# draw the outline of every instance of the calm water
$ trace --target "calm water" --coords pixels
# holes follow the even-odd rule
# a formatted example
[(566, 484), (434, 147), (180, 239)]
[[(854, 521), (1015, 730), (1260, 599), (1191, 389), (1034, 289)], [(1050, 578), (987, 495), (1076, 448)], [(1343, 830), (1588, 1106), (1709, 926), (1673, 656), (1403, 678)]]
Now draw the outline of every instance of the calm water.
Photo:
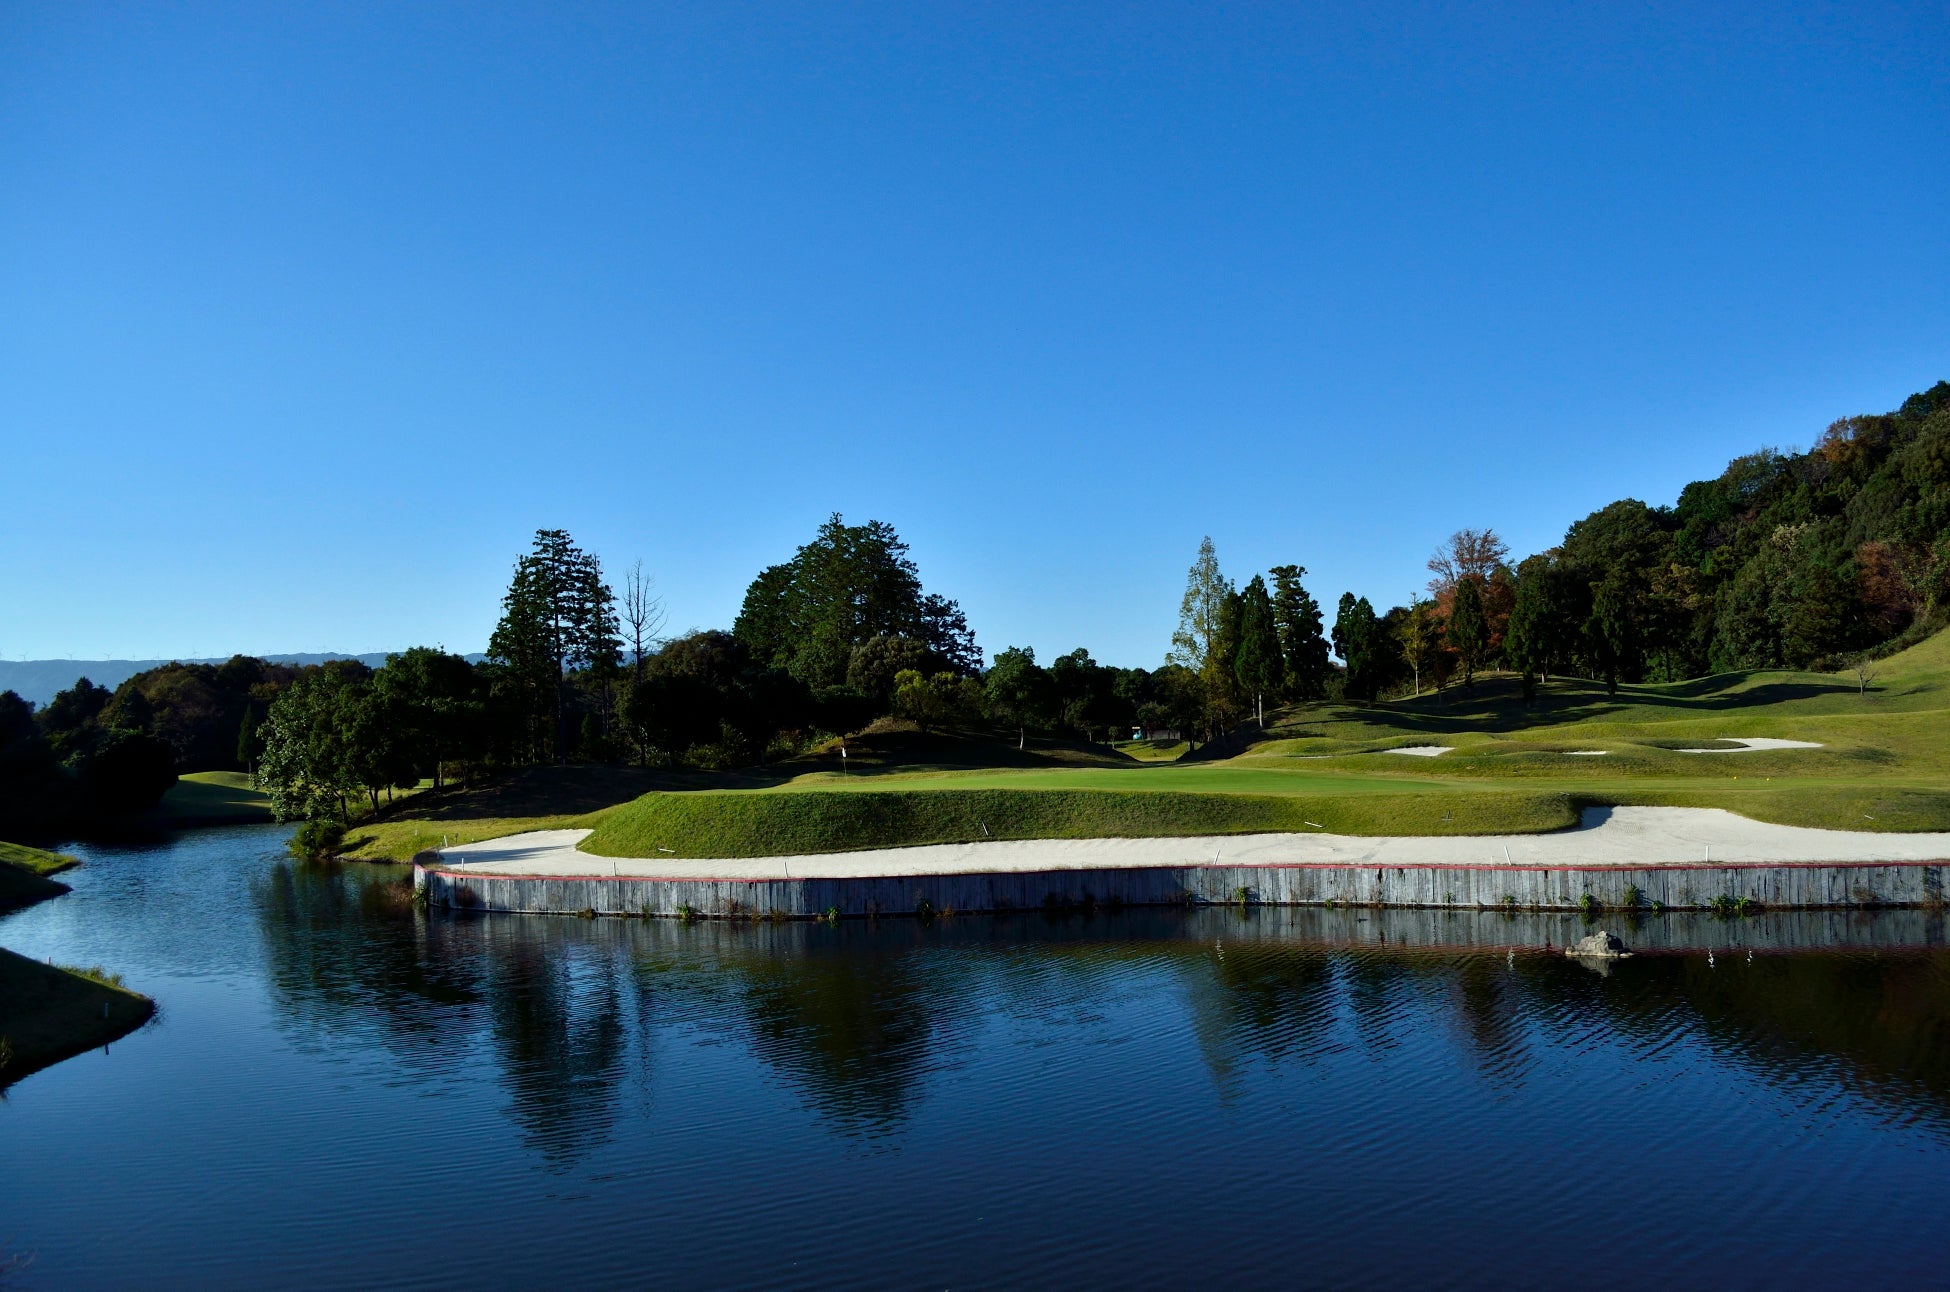
[(1657, 921), (1631, 937), (1676, 948), (1599, 974), (1541, 950), (1576, 920), (1261, 910), (763, 926), (513, 917), (399, 917), (362, 894), (392, 872), (292, 868), (277, 829), (204, 832), (164, 848), (89, 850), (73, 894), (0, 920), (0, 944), (25, 954), (114, 967), (162, 1004), (160, 1021), (125, 1041), (17, 1082), (0, 1105), (0, 1248), (30, 1259), (20, 1286), (563, 1285), (619, 1280), (682, 1286), (1523, 1285), (1662, 1283), (1719, 1287), (1942, 1283), (1950, 1139), (1950, 964), (1940, 915)]

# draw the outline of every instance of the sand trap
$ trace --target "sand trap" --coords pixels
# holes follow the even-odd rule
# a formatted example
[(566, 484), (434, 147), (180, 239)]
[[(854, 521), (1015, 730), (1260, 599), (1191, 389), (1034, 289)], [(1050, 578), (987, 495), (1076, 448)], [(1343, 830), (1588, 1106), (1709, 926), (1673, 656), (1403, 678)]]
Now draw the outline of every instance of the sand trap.
[(1604, 750), (1581, 750), (1577, 751), (1565, 751), (1567, 756), (1592, 757), (1603, 756), (1607, 756), (1610, 751)]
[(1265, 865), (1605, 867), (1686, 864), (1858, 863), (1950, 860), (1950, 834), (1836, 831), (1762, 824), (1719, 809), (1623, 807), (1585, 809), (1580, 828), (1550, 834), (1459, 837), (1364, 837), (1327, 834), (1263, 834), (1180, 838), (1001, 841), (873, 850), (811, 856), (743, 859), (603, 858), (577, 850), (588, 830), (540, 831), (446, 849), (442, 869), (536, 876), (613, 876), (728, 880), (878, 877), (1217, 864)]
[(1432, 757), (1451, 752), (1453, 747), (1426, 745), (1394, 748), (1378, 752), (1391, 754), (1424, 757)]
[(1822, 748), (1822, 743), (1771, 738), (1723, 738), (1742, 747), (1738, 749), (1708, 748), (1688, 748), (1675, 751), (1692, 754), (1723, 754), (1764, 750)]

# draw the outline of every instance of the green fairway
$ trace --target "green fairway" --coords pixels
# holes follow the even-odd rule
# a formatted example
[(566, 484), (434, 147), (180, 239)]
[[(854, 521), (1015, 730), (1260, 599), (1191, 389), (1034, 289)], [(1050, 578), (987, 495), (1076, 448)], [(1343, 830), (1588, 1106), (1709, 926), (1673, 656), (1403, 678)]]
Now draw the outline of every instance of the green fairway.
[[(1514, 678), (1488, 676), (1471, 688), (1374, 705), (1306, 704), (1270, 715), (1267, 731), (1164, 760), (1063, 750), (1019, 752), (1009, 743), (908, 735), (904, 746), (855, 736), (847, 772), (829, 752), (730, 777), (666, 779), (650, 792), (625, 798), (617, 775), (609, 795), (572, 797), (577, 768), (551, 772), (550, 792), (472, 815), (455, 799), (440, 820), (395, 819), (359, 828), (358, 856), (405, 860), (415, 848), (549, 826), (591, 827), (590, 851), (608, 855), (722, 857), (800, 853), (990, 838), (1098, 837), (1324, 829), (1340, 833), (1390, 835), (1543, 831), (1568, 827), (1582, 805), (1714, 806), (1772, 823), (1873, 831), (1950, 831), (1950, 634), (1940, 634), (1880, 664), (1866, 695), (1853, 675), (1759, 672), (1622, 688), (1615, 697), (1590, 681), (1554, 680), (1526, 707)], [(1820, 746), (1736, 751), (1737, 737), (1804, 742)], [(1388, 751), (1432, 745), (1449, 750), (1431, 758)]]
[(212, 771), (183, 774), (163, 797), (158, 809), (167, 825), (178, 827), (266, 822), (272, 819), (268, 796), (254, 788), (249, 773)]

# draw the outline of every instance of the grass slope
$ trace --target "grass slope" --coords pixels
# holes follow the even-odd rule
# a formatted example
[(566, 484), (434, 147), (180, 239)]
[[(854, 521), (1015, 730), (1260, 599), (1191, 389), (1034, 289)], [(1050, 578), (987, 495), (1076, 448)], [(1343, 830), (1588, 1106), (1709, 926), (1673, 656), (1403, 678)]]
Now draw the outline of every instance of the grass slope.
[(1191, 793), (1141, 788), (1028, 790), (998, 786), (973, 789), (874, 789), (836, 792), (750, 791), (654, 794), (599, 815), (585, 849), (604, 856), (735, 857), (800, 854), (993, 839), (1155, 837), (1260, 832), (1467, 834), (1561, 829), (1577, 822), (1570, 800), (1556, 794), (1480, 792), (1444, 799), (1410, 793)]
[(267, 822), (272, 819), (268, 795), (254, 788), (249, 773), (213, 771), (184, 774), (164, 795), (157, 809), (164, 824), (175, 828)]
[(50, 876), (80, 864), (76, 858), (16, 844), (0, 842), (0, 910), (16, 909), (70, 891), (67, 885), (53, 880)]
[[(881, 728), (850, 737), (843, 766), (834, 747), (775, 767), (719, 777), (619, 773), (614, 769), (553, 769), (511, 782), (518, 791), (453, 797), (436, 818), (416, 803), (374, 827), (359, 855), (402, 859), (446, 832), (456, 842), (546, 826), (589, 826), (589, 850), (608, 855), (719, 857), (782, 854), (991, 838), (1175, 835), (1323, 827), (1339, 833), (1400, 835), (1540, 831), (1567, 827), (1583, 804), (1717, 807), (1776, 823), (1862, 830), (1950, 830), (1950, 632), (1882, 661), (1866, 696), (1851, 675), (1759, 671), (1606, 691), (1582, 679), (1555, 680), (1527, 707), (1514, 678), (1484, 678), (1473, 688), (1366, 707), (1329, 703), (1294, 706), (1273, 716), (1265, 733), (1191, 751), (1042, 746), (1018, 752), (1013, 743)], [(1732, 736), (1820, 742), (1822, 748), (1694, 754), (1685, 748), (1723, 748)], [(1450, 748), (1433, 759), (1388, 752), (1431, 744)]]
[(0, 948), (0, 1087), (43, 1067), (120, 1038), (146, 1021), (154, 1013), (154, 1002), (123, 987), (119, 979), (99, 969), (74, 969), (45, 965)]

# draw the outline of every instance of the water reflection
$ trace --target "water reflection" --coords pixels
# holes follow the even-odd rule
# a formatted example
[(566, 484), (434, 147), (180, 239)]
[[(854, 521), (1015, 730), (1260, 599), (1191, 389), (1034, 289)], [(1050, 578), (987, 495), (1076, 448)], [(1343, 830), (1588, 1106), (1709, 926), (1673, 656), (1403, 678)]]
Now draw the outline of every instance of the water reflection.
[(1646, 952), (1600, 976), (1552, 951), (1584, 930), (1575, 916), (1255, 909), (810, 924), (721, 924), (415, 914), (366, 890), (398, 881), (392, 872), (274, 866), (253, 889), (272, 991), (284, 1007), (284, 1026), (334, 1045), (376, 1044), (433, 1078), (455, 1037), (479, 1037), (499, 1070), (509, 1114), (543, 1160), (567, 1164), (609, 1140), (633, 1079), (654, 1099), (653, 1068), (673, 1032), (741, 1045), (830, 1133), (868, 1140), (899, 1134), (926, 1101), (931, 1082), (993, 1046), (1000, 1021), (1100, 1024), (1107, 1001), (1175, 993), (1220, 1101), (1236, 1097), (1249, 1070), (1301, 1070), (1352, 1052), (1376, 1063), (1440, 1030), (1474, 1078), (1509, 1093), (1524, 1088), (1545, 1048), (1652, 1054), (1685, 1035), (1775, 1088), (1850, 1093), (1901, 1117), (1950, 1128), (1950, 965), (1940, 912), (1786, 913), (1730, 922), (1675, 915), (1642, 920), (1626, 935)]

